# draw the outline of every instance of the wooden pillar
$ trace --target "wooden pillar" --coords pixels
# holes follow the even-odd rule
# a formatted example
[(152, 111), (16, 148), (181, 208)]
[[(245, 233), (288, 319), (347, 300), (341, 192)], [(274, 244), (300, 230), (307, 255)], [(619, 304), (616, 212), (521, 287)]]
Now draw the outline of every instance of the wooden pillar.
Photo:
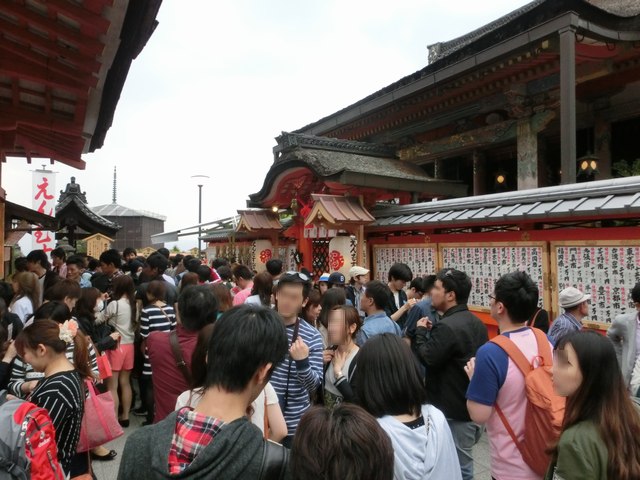
[(611, 124), (596, 116), (594, 127), (594, 152), (598, 159), (598, 172), (596, 178), (599, 179), (608, 179), (612, 177), (611, 135)]
[(304, 219), (300, 219), (298, 223), (298, 250), (302, 257), (302, 263), (297, 268), (305, 267), (313, 274), (313, 249), (312, 240), (304, 237)]
[(575, 183), (577, 174), (576, 139), (576, 97), (575, 93), (576, 81), (575, 54), (575, 28), (569, 27), (560, 30), (560, 97), (561, 163), (561, 184)]
[(364, 225), (359, 225), (357, 229), (356, 242), (356, 265), (364, 267), (364, 250), (365, 246), (364, 237)]
[(539, 136), (537, 144), (538, 144), (537, 154), (538, 176), (538, 187), (544, 187), (549, 186), (548, 177), (547, 152), (547, 142), (544, 136)]
[(486, 159), (484, 153), (474, 150), (472, 154), (473, 170), (473, 195), (482, 195), (486, 193)]
[(434, 179), (442, 179), (442, 160), (434, 160)]
[(517, 125), (517, 184), (518, 190), (524, 190), (538, 188), (538, 151), (537, 133), (533, 130), (530, 117), (519, 118)]
[(273, 235), (271, 240), (272, 244), (272, 252), (273, 250), (272, 257), (274, 259), (279, 259), (279, 233), (277, 230)]

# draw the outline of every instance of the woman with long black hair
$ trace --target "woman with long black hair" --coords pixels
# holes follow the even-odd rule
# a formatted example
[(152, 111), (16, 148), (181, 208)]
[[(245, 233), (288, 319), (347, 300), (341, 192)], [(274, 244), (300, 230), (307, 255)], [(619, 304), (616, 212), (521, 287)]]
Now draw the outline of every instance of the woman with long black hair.
[[(85, 400), (84, 380), (94, 378), (89, 365), (88, 342), (85, 336), (79, 331), (75, 320), (68, 320), (61, 324), (51, 320), (40, 320), (26, 327), (16, 339), (16, 348), (21, 357), (38, 372), (42, 372), (44, 376), (30, 394), (28, 400), (38, 406), (47, 410), (55, 428), (59, 462), (66, 474), (71, 474), (72, 466), (77, 458), (76, 450), (79, 439)], [(68, 345), (73, 345), (73, 364), (66, 356)]]
[(627, 391), (617, 360), (613, 344), (601, 334), (591, 331), (580, 331), (561, 339), (554, 353), (553, 377), (554, 387), (559, 395), (567, 397), (562, 433), (558, 443), (553, 450), (552, 462), (545, 479), (583, 480), (588, 479), (635, 480), (640, 478), (640, 416)]

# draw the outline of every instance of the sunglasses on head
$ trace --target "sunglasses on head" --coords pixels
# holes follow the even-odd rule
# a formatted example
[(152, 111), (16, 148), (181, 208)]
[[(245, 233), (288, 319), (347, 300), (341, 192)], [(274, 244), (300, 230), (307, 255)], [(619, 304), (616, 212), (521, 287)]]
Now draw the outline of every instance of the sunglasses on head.
[(305, 274), (301, 272), (293, 271), (289, 271), (285, 273), (285, 275), (289, 275), (296, 276), (305, 282), (311, 280), (308, 278), (310, 277)]

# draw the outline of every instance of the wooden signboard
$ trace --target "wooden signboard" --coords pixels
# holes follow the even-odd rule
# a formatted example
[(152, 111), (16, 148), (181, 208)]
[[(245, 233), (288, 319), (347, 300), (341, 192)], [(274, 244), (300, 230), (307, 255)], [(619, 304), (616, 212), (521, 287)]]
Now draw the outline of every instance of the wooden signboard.
[(388, 271), (394, 263), (404, 263), (409, 266), (414, 276), (422, 276), (436, 273), (437, 269), (437, 246), (432, 244), (407, 244), (403, 245), (373, 245), (373, 258), (371, 263), (373, 267), (373, 274), (370, 279), (380, 280), (385, 283), (388, 281)]
[(552, 276), (558, 284), (552, 285), (554, 311), (561, 314), (558, 295), (562, 289), (571, 286), (591, 295), (589, 319), (582, 320), (584, 324), (594, 328), (607, 329), (616, 315), (635, 310), (630, 294), (635, 284), (640, 281), (640, 241), (635, 240), (629, 241), (584, 241), (551, 242), (551, 262)]
[(540, 294), (539, 306), (549, 309), (550, 300), (546, 286), (548, 275), (548, 252), (545, 242), (514, 242), (512, 243), (494, 243), (472, 244), (467, 243), (445, 244), (439, 244), (439, 265), (443, 268), (452, 268), (466, 272), (472, 280), (472, 288), (468, 304), (470, 309), (478, 311), (489, 311), (489, 296), (494, 290), (495, 282), (504, 274), (518, 270), (527, 272), (538, 286)]

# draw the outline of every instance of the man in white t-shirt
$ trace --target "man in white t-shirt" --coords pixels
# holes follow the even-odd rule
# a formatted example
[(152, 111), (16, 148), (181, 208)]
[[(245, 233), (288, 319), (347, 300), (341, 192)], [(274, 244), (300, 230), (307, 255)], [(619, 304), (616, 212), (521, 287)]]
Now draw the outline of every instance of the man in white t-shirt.
[[(471, 359), (466, 368), (470, 381), (466, 396), (469, 414), (474, 422), (486, 425), (490, 447), (492, 477), (497, 480), (537, 480), (541, 478), (525, 462), (494, 407), (499, 406), (518, 439), (522, 441), (525, 431), (525, 412), (527, 404), (524, 376), (502, 348), (493, 342), (489, 342), (478, 349), (475, 359)], [(494, 294), (489, 296), (492, 317), (497, 321), (501, 334), (506, 336), (515, 343), (530, 362), (538, 355), (536, 336), (526, 323), (536, 309), (539, 294), (537, 286), (525, 272), (514, 272), (503, 276), (496, 282)]]

